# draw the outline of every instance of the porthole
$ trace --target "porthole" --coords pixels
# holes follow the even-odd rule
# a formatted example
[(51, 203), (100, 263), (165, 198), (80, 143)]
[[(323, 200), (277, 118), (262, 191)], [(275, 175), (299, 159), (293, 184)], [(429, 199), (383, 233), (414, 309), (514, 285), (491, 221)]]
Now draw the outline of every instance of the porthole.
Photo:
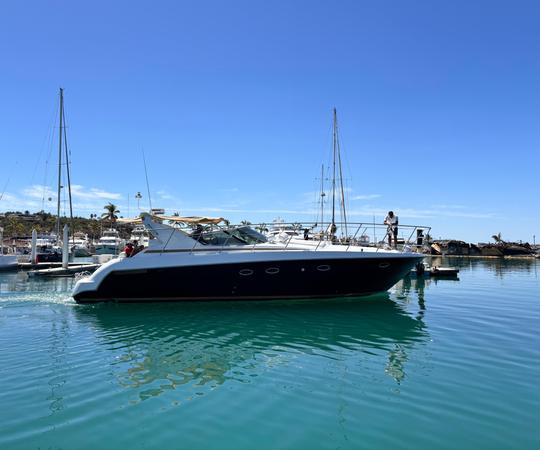
[(383, 268), (381, 269), (388, 268), (390, 265), (390, 263), (386, 262), (381, 263), (379, 264), (379, 268)]
[(317, 265), (317, 270), (323, 272), (329, 271), (331, 269), (329, 265), (319, 265), (318, 267)]
[(270, 267), (265, 270), (266, 273), (271, 275), (279, 273), (280, 269), (275, 267)]
[(239, 271), (239, 274), (243, 276), (249, 276), (253, 274), (255, 272), (251, 269), (243, 269)]

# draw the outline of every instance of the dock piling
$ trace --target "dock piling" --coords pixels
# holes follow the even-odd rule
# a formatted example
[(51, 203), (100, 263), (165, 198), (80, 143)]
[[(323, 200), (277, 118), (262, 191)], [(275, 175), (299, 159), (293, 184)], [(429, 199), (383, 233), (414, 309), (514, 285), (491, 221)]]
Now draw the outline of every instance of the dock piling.
[(36, 263), (37, 265), (37, 232), (34, 228), (32, 231), (31, 250), (31, 263), (35, 265)]
[(62, 266), (65, 270), (66, 269), (68, 268), (69, 258), (69, 228), (67, 224), (65, 224), (63, 228), (62, 254)]

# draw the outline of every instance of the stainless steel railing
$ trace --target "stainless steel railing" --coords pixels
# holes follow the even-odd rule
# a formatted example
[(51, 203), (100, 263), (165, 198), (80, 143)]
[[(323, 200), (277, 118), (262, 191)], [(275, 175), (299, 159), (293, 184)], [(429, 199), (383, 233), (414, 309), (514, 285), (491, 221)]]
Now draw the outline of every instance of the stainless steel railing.
[[(294, 239), (303, 238), (308, 241), (317, 241), (317, 245), (312, 249), (317, 251), (324, 242), (331, 242), (338, 245), (346, 245), (346, 252), (353, 246), (374, 247), (378, 250), (388, 248), (388, 237), (391, 232), (386, 224), (363, 222), (347, 222), (347, 227), (350, 231), (355, 230), (353, 234), (347, 235), (343, 232), (342, 223), (335, 223), (336, 229), (334, 233), (330, 233), (332, 223), (289, 222), (280, 222), (271, 224), (261, 223), (252, 223), (232, 225), (203, 225), (194, 242), (193, 246), (188, 251), (195, 251), (198, 243), (204, 245), (204, 237), (216, 231), (224, 231), (227, 236), (224, 242), (208, 247), (222, 251), (231, 248), (230, 242), (235, 239), (234, 230), (246, 225), (264, 235), (272, 243), (282, 243), (284, 249), (289, 248)], [(405, 224), (398, 226), (397, 246), (399, 250), (410, 248), (420, 248), (427, 244), (431, 227), (424, 225), (413, 225)], [(166, 249), (174, 233), (178, 229), (190, 235), (195, 231), (192, 226), (162, 227), (158, 225), (154, 229), (167, 231), (162, 251)], [(255, 241), (253, 244), (246, 244), (245, 248), (249, 246), (253, 250), (260, 248)]]

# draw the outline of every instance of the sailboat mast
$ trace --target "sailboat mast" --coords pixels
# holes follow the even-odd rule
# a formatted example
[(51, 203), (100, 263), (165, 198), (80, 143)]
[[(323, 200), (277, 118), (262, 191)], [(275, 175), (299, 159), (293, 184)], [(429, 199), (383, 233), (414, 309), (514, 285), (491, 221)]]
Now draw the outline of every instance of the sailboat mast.
[(343, 182), (343, 176), (341, 156), (339, 140), (337, 126), (337, 119), (336, 122), (336, 143), (338, 160), (339, 174), (340, 185), (341, 195), (341, 202), (342, 220), (344, 225), (345, 235), (346, 236), (348, 235), (347, 224), (346, 210), (344, 189)]
[(70, 164), (68, 148), (67, 135), (65, 123), (66, 123), (65, 118), (65, 111), (63, 108), (64, 137), (65, 156), (68, 188), (68, 196), (69, 200), (70, 216), (71, 232), (74, 240), (74, 226), (73, 215), (72, 196), (71, 192), (70, 169)]
[(63, 144), (63, 90), (64, 89), (60, 88), (60, 92), (59, 121), (59, 142), (58, 165), (58, 172), (57, 195), (57, 207), (56, 230), (56, 238), (58, 242), (60, 233), (60, 215), (61, 181), (62, 154)]
[(146, 182), (148, 195), (149, 200), (150, 212), (151, 214), (152, 209), (152, 205), (150, 191), (148, 178), (146, 162), (145, 157), (144, 149), (142, 149), (142, 153), (144, 166)]
[(321, 195), (321, 226), (324, 231), (324, 199), (325, 195), (324, 188), (324, 163), (321, 168), (321, 192), (320, 197)]
[(335, 202), (336, 180), (336, 165), (337, 133), (337, 116), (336, 107), (333, 110), (333, 165), (332, 188), (332, 228), (335, 228)]

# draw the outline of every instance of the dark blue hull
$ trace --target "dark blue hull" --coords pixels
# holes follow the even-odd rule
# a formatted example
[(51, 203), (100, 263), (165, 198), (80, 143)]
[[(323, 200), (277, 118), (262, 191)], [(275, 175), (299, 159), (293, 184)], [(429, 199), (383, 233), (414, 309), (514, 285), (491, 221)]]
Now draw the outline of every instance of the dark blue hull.
[(422, 257), (407, 256), (402, 258), (323, 259), (306, 261), (280, 261), (169, 267), (161, 268), (111, 271), (100, 284), (97, 290), (81, 292), (73, 296), (78, 303), (85, 303), (111, 300), (118, 301), (190, 301), (213, 300), (251, 300), (309, 298), (364, 295), (387, 290), (403, 277)]

